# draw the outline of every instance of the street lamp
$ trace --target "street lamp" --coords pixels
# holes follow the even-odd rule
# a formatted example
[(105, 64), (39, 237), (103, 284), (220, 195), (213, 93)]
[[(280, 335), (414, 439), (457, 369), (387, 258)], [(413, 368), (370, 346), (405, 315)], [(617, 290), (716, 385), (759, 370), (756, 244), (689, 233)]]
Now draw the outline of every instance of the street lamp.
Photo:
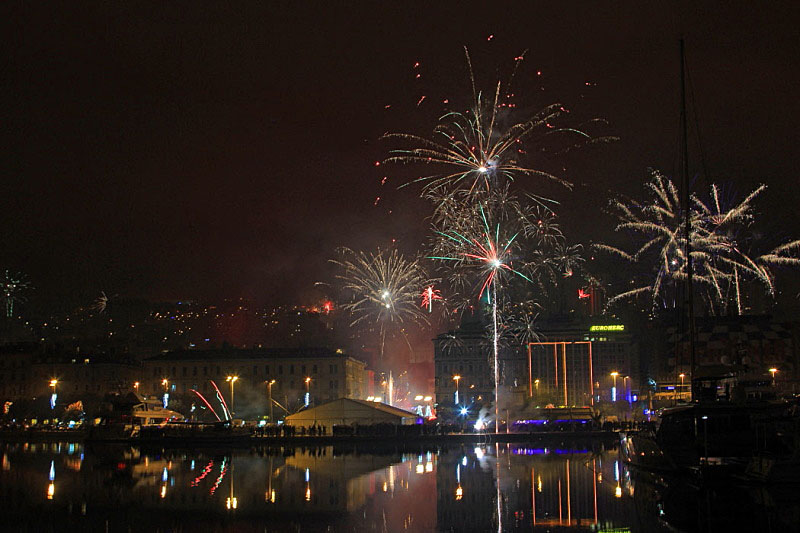
[(275, 378), (267, 382), (268, 387), (269, 407), (269, 415), (270, 423), (273, 423), (273, 408), (272, 391), (272, 387), (276, 382)]
[(616, 402), (616, 382), (617, 376), (620, 374), (616, 371), (612, 371), (610, 374), (613, 379), (612, 396), (612, 402)]
[(53, 391), (51, 398), (51, 409), (54, 409), (56, 404), (57, 394), (56, 389), (58, 381), (55, 377), (49, 381), (49, 386), (52, 387)]
[(167, 378), (163, 378), (161, 382), (164, 387), (164, 394), (162, 400), (163, 407), (166, 409), (168, 406), (169, 401), (168, 386), (169, 382)]
[(455, 404), (458, 405), (459, 403), (459, 382), (462, 376), (458, 375), (454, 375), (452, 379), (454, 380), (456, 384), (455, 389), (455, 394), (454, 396), (455, 400)]
[(680, 372), (679, 377), (681, 381), (680, 386), (680, 398), (683, 399), (684, 385), (684, 380), (686, 375), (685, 373), (681, 373)]
[(305, 399), (305, 406), (308, 407), (310, 403), (310, 385), (311, 379), (310, 377), (306, 377), (304, 381), (305, 381), (306, 388)]
[(776, 383), (775, 382), (775, 375), (778, 371), (778, 369), (776, 368), (770, 368), (769, 371), (771, 373), (772, 377), (773, 387)]
[(226, 377), (226, 381), (230, 383), (231, 400), (231, 404), (230, 408), (231, 412), (231, 418), (233, 418), (234, 402), (234, 383), (240, 378), (237, 376), (230, 376), (230, 375)]
[(139, 392), (140, 383), (141, 382), (138, 381), (134, 382), (133, 387), (136, 393), (138, 394)]

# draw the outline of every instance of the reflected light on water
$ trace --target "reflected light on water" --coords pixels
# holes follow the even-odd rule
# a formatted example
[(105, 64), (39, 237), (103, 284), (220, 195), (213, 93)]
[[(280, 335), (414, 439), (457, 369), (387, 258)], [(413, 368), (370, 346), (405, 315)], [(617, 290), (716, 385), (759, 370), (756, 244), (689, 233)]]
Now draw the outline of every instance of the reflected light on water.
[[(633, 505), (633, 484), (624, 463), (615, 463), (616, 450), (565, 447), (549, 454), (522, 454), (531, 444), (494, 446), (475, 443), (438, 452), (368, 449), (351, 451), (337, 447), (295, 448), (284, 446), (264, 450), (214, 452), (169, 450), (143, 451), (133, 447), (112, 446), (86, 451), (84, 468), (71, 468), (70, 461), (77, 461), (78, 448), (63, 447), (38, 445), (25, 451), (22, 444), (0, 446), (3, 467), (14, 475), (0, 475), (0, 493), (28, 488), (38, 502), (54, 500), (54, 479), (58, 476), (60, 496), (47, 520), (63, 520), (68, 512), (66, 495), (75, 500), (76, 516), (83, 497), (88, 501), (87, 531), (108, 521), (113, 529), (125, 529), (122, 517), (111, 510), (121, 503), (134, 506), (141, 517), (141, 530), (165, 530), (166, 520), (177, 520), (184, 530), (204, 530), (198, 511), (203, 510), (203, 519), (226, 520), (235, 516), (245, 530), (267, 519), (274, 523), (273, 531), (291, 530), (291, 520), (299, 521), (303, 530), (380, 531), (387, 523), (401, 529), (405, 523), (409, 531), (521, 531), (535, 527), (584, 527), (598, 524), (623, 530), (630, 525), (629, 511)], [(619, 469), (619, 483), (599, 484), (603, 476), (610, 481)], [(22, 505), (19, 512), (34, 516), (34, 507)], [(45, 476), (51, 477), (44, 496), (40, 487)], [(637, 486), (635, 497), (642, 498), (647, 489)], [(245, 502), (242, 511), (238, 511), (238, 500)], [(281, 503), (277, 502), (277, 491), (282, 490)]]

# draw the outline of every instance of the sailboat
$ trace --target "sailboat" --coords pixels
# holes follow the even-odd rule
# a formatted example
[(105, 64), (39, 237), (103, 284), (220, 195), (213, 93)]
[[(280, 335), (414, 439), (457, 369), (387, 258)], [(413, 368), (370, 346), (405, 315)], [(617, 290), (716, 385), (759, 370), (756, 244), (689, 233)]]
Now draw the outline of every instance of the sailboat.
[[(743, 472), (750, 462), (749, 470), (756, 472), (763, 470), (771, 463), (762, 461), (756, 465), (752, 464), (753, 458), (769, 454), (774, 457), (797, 457), (796, 439), (785, 429), (793, 427), (794, 409), (787, 402), (765, 399), (747, 400), (732, 368), (698, 368), (696, 363), (695, 342), (696, 338), (693, 295), (693, 271), (690, 232), (690, 203), (686, 103), (685, 61), (684, 44), (682, 39), (680, 44), (681, 92), (682, 172), (687, 266), (686, 287), (686, 309), (690, 358), (691, 403), (664, 409), (660, 414), (660, 424), (655, 434), (639, 433), (622, 435), (621, 452), (623, 459), (631, 465), (652, 471), (667, 472), (692, 471), (705, 479), (734, 472)], [(720, 388), (726, 393), (719, 395)]]

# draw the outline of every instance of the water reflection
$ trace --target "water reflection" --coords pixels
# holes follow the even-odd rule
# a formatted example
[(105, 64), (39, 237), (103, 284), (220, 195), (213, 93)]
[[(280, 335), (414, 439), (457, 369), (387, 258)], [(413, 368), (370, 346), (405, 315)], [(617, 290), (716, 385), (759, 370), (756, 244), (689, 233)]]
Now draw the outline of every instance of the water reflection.
[[(585, 447), (541, 447), (515, 444), (454, 446), (447, 449), (421, 450), (375, 449), (327, 447), (205, 451), (149, 450), (126, 446), (103, 446), (86, 449), (80, 444), (2, 444), (0, 487), (5, 513), (23, 529), (127, 530), (133, 524), (137, 530), (200, 528), (204, 531), (260, 530), (351, 531), (517, 531), (569, 529), (579, 531), (667, 531), (667, 523), (680, 530), (714, 530), (714, 524), (730, 525), (718, 516), (732, 511), (724, 502), (731, 490), (700, 493), (673, 480), (630, 473), (619, 461), (616, 451)], [(751, 499), (747, 510), (769, 528), (769, 524), (790, 524), (771, 515), (768, 506), (755, 510)], [(798, 513), (797, 499), (785, 498), (783, 514)], [(762, 503), (777, 500), (763, 491), (757, 495)], [(738, 495), (734, 501), (743, 507), (747, 503)]]

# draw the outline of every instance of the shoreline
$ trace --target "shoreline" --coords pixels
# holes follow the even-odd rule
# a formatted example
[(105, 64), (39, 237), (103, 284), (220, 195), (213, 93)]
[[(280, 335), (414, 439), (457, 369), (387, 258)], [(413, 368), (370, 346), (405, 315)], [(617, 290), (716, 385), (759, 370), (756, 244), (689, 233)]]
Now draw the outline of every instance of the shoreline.
[(0, 432), (0, 442), (5, 443), (44, 442), (73, 442), (107, 444), (131, 444), (172, 446), (204, 446), (209, 445), (254, 446), (286, 445), (297, 446), (322, 446), (346, 444), (452, 444), (481, 442), (494, 443), (528, 442), (585, 441), (613, 442), (618, 440), (618, 431), (571, 431), (492, 433), (457, 433), (422, 435), (316, 435), (272, 436), (246, 435), (168, 435), (148, 437), (89, 437), (88, 432), (84, 430), (60, 430), (58, 431), (34, 431)]

